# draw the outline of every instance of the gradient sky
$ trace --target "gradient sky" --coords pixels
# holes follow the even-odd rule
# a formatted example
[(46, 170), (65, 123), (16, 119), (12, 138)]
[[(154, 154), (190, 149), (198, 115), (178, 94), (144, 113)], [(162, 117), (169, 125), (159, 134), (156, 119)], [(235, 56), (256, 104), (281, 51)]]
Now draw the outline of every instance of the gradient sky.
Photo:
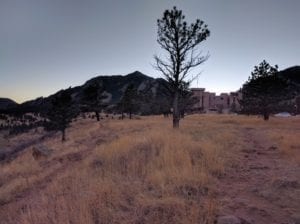
[(153, 77), (161, 77), (160, 73), (153, 68), (153, 54), (163, 54), (156, 41), (157, 34), (156, 20), (161, 17), (164, 10), (171, 8), (175, 5), (182, 10), (189, 22), (199, 19), (203, 20), (208, 26), (212, 34), (200, 47), (205, 55), (208, 51), (211, 56), (197, 71), (202, 71), (201, 76), (193, 82), (192, 87), (205, 87), (208, 91), (223, 92), (235, 91), (245, 82), (255, 66), (265, 59), (272, 65), (277, 64), (281, 69), (300, 64), (300, 0), (168, 0), (38, 0), (0, 0), (0, 97), (7, 97), (19, 102), (42, 96), (47, 96), (61, 89), (82, 84), (90, 78), (100, 75), (108, 75), (127, 74), (136, 70)]

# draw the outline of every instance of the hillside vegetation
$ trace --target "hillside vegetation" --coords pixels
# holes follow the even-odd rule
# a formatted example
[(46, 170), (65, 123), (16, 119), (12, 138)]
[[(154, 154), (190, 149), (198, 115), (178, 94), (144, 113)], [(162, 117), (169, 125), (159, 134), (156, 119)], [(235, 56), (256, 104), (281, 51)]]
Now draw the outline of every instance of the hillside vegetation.
[[(239, 218), (242, 223), (287, 223), (297, 219), (299, 213), (300, 183), (299, 170), (300, 160), (300, 134), (300, 117), (282, 118), (275, 118), (266, 123), (256, 117), (221, 115), (190, 115), (183, 120), (180, 130), (172, 130), (170, 119), (158, 116), (140, 117), (133, 120), (119, 120), (107, 118), (98, 123), (90, 119), (77, 119), (68, 130), (67, 141), (62, 144), (58, 133), (44, 137), (44, 130), (37, 129), (29, 133), (1, 139), (0, 145), (8, 150), (12, 150), (16, 147), (31, 141), (16, 158), (0, 163), (0, 223), (7, 224), (16, 223), (31, 224), (70, 223), (74, 224), (105, 223), (152, 223), (214, 223), (220, 216), (233, 215)], [(51, 156), (32, 157), (32, 149), (41, 144), (52, 150)], [(41, 139), (37, 144), (33, 139)]]
[(13, 101), (8, 99), (0, 98), (0, 112), (8, 113), (23, 114), (28, 112), (43, 113), (47, 112), (51, 107), (51, 103), (53, 99), (64, 92), (69, 92), (72, 96), (74, 102), (77, 106), (82, 103), (81, 101), (84, 94), (84, 90), (91, 85), (100, 85), (103, 96), (103, 103), (107, 104), (108, 108), (105, 109), (116, 111), (116, 106), (120, 101), (126, 89), (129, 85), (133, 85), (137, 90), (140, 95), (139, 97), (141, 101), (140, 104), (139, 112), (143, 114), (154, 114), (161, 113), (166, 105), (168, 97), (166, 90), (168, 82), (161, 78), (155, 78), (145, 75), (138, 71), (134, 72), (123, 76), (119, 75), (111, 76), (101, 76), (95, 77), (87, 81), (82, 86), (71, 87), (67, 89), (61, 90), (47, 97), (40, 97), (36, 99), (27, 101), (21, 104), (12, 104)]

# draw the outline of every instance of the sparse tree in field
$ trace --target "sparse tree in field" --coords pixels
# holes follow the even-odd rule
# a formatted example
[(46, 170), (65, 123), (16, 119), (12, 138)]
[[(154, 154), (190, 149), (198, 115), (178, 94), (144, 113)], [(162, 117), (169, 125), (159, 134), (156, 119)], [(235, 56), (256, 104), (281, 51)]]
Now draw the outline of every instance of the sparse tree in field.
[(264, 61), (257, 66), (254, 67), (254, 70), (246, 83), (242, 86), (242, 100), (240, 100), (241, 107), (243, 113), (252, 114), (258, 114), (263, 115), (264, 120), (268, 120), (270, 113), (276, 112), (279, 107), (279, 102), (285, 99), (286, 95), (286, 90), (287, 86), (286, 82), (282, 78), (278, 76), (278, 66), (276, 65), (273, 67), (264, 60)]
[(184, 116), (185, 112), (192, 109), (192, 108), (198, 100), (197, 97), (194, 96), (192, 92), (189, 88), (189, 83), (187, 82), (182, 82), (179, 91), (179, 106), (180, 118), (184, 118)]
[(161, 48), (165, 50), (166, 54), (165, 60), (158, 56), (154, 56), (156, 69), (160, 71), (169, 83), (171, 87), (171, 92), (173, 100), (173, 127), (178, 129), (179, 125), (180, 115), (179, 106), (180, 88), (182, 84), (188, 77), (190, 70), (201, 64), (208, 59), (208, 55), (202, 57), (197, 48), (201, 42), (205, 40), (211, 34), (204, 22), (198, 19), (197, 19), (195, 23), (188, 24), (185, 20), (185, 16), (181, 13), (183, 12), (175, 7), (171, 10), (166, 10), (164, 13), (162, 18), (157, 20), (158, 32), (158, 36), (157, 41)]
[(89, 85), (83, 90), (82, 105), (85, 110), (96, 112), (95, 113), (95, 114), (97, 121), (100, 121), (100, 113), (101, 111), (105, 106), (103, 102), (104, 96), (102, 95), (103, 93), (103, 89), (99, 83), (94, 83)]
[(52, 100), (52, 104), (51, 108), (47, 114), (47, 117), (49, 121), (48, 126), (49, 129), (53, 130), (57, 130), (61, 131), (62, 135), (62, 141), (65, 141), (65, 131), (72, 121), (72, 119), (76, 117), (79, 113), (79, 111), (73, 101), (70, 93), (69, 90), (64, 90), (66, 91), (63, 91)]
[(138, 109), (139, 103), (138, 96), (138, 92), (134, 85), (133, 84), (129, 84), (124, 92), (122, 97), (119, 103), (119, 107), (122, 114), (122, 120), (124, 117), (124, 113), (128, 113), (130, 120), (132, 117), (132, 113), (136, 112)]

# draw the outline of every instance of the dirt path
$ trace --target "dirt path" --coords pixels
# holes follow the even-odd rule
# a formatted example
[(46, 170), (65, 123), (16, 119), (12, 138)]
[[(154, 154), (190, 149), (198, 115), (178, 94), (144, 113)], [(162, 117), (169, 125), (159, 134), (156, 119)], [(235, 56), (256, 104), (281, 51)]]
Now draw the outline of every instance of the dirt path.
[(248, 128), (242, 128), (240, 133), (241, 139), (246, 144), (241, 144), (246, 146), (238, 148), (236, 155), (233, 155), (236, 162), (232, 166), (227, 169), (224, 177), (220, 178), (219, 182), (217, 186), (218, 196), (221, 202), (221, 215), (234, 215), (244, 221), (240, 223), (266, 224), (270, 223), (275, 224), (292, 224), (300, 223), (300, 166), (283, 159), (278, 148), (267, 141), (262, 130)]
[(21, 142), (19, 142), (19, 144), (15, 146), (12, 146), (11, 149), (7, 150), (6, 150), (1, 154), (0, 158), (0, 162), (8, 162), (13, 160), (18, 157), (18, 155), (31, 146), (38, 144), (40, 142), (41, 142), (47, 138), (49, 138), (53, 136), (54, 134), (52, 131), (41, 136), (31, 139)]
[[(27, 199), (36, 197), (37, 192), (41, 192), (54, 180), (56, 180), (57, 176), (61, 175), (69, 169), (73, 167), (75, 163), (79, 163), (83, 160), (88, 157), (95, 148), (101, 144), (106, 141), (110, 141), (118, 136), (110, 134), (110, 130), (103, 131), (101, 130), (102, 126), (100, 125), (95, 128), (87, 132), (87, 135), (96, 136), (98, 138), (83, 138), (76, 144), (80, 144), (81, 149), (76, 152), (71, 151), (63, 155), (57, 156), (50, 159), (41, 159), (41, 161), (36, 161), (45, 170), (52, 167), (56, 167), (45, 176), (41, 178), (37, 181), (33, 183), (27, 188), (15, 194), (14, 197), (7, 201), (0, 203), (0, 210), (4, 206), (8, 205), (13, 202), (14, 203), (26, 204)], [(31, 140), (22, 145), (17, 147), (11, 151), (16, 153), (11, 155), (10, 160), (12, 160), (16, 157), (21, 153), (25, 153), (23, 151), (30, 150), (30, 146), (32, 146), (42, 141), (40, 139), (45, 139), (45, 135), (37, 139)], [(107, 136), (105, 140), (100, 137), (98, 136), (101, 131)], [(44, 172), (42, 169), (40, 172)], [(38, 176), (38, 173), (34, 174)]]

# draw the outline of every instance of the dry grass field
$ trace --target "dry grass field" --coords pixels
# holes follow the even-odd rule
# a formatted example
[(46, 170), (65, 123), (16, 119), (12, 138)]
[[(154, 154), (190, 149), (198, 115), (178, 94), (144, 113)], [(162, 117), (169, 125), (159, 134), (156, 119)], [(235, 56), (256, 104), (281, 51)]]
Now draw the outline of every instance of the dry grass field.
[[(282, 118), (271, 118), (268, 122), (256, 117), (221, 115), (191, 115), (181, 120), (179, 131), (171, 128), (171, 118), (164, 118), (160, 116), (142, 117), (132, 120), (102, 120), (98, 123), (89, 119), (78, 119), (67, 131), (67, 142), (61, 143), (59, 133), (41, 138), (45, 133), (41, 130), (0, 140), (0, 147), (11, 149), (32, 140), (17, 157), (9, 161), (0, 162), (0, 224), (7, 224), (128, 224), (198, 223), (209, 224), (216, 223), (219, 217), (230, 215), (237, 217), (241, 223), (300, 223), (300, 117)], [(32, 148), (37, 144), (42, 144), (53, 150), (50, 156), (35, 159), (32, 155)], [(43, 139), (37, 143), (33, 139)]]

